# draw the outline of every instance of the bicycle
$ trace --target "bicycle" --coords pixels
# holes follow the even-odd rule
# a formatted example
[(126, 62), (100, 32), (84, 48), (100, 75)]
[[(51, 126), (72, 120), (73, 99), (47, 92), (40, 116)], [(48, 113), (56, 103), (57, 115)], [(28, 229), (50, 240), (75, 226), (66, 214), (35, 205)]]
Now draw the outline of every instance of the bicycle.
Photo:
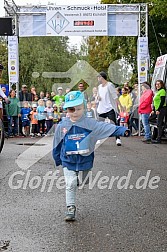
[[(1, 109), (0, 107), (0, 154), (3, 148), (5, 136), (5, 130), (3, 122), (3, 105)], [(9, 100), (8, 103), (10, 103)], [(2, 102), (1, 100), (0, 102)]]

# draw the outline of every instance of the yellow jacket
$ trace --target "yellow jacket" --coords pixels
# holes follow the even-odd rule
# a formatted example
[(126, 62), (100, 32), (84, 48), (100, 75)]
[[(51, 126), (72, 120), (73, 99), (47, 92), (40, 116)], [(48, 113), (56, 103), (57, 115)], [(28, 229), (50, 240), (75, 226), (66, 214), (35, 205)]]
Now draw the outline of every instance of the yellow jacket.
[(130, 112), (130, 110), (132, 106), (132, 100), (130, 94), (122, 94), (119, 98), (119, 100), (122, 106), (125, 107), (126, 107), (126, 112)]

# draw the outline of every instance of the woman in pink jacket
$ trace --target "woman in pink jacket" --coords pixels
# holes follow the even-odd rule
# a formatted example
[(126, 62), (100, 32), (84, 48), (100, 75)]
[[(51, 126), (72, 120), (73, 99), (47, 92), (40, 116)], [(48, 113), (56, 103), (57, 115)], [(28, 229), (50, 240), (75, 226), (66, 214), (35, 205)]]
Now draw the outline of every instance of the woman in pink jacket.
[(151, 143), (151, 135), (149, 121), (149, 117), (152, 110), (152, 106), (153, 96), (153, 92), (150, 88), (150, 84), (146, 82), (144, 82), (141, 87), (142, 89), (142, 94), (140, 99), (138, 111), (141, 116), (142, 122), (144, 127), (145, 135), (143, 140), (141, 140), (145, 143)]

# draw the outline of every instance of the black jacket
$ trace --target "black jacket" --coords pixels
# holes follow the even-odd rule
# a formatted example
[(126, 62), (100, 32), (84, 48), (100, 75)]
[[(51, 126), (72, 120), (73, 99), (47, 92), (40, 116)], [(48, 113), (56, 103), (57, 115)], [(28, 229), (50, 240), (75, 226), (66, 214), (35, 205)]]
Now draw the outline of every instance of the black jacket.
[(30, 93), (26, 92), (27, 93), (23, 93), (23, 91), (20, 91), (19, 94), (19, 100), (22, 101), (31, 101), (31, 98)]

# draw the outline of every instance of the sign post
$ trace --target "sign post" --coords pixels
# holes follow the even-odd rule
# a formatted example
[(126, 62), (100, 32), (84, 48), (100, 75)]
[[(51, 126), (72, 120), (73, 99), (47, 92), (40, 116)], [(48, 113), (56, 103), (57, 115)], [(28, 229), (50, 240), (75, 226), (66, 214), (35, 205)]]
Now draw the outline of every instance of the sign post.
[(138, 53), (137, 57), (138, 61), (138, 83), (140, 84), (146, 81), (147, 81), (148, 75), (148, 59), (149, 55), (148, 50), (148, 37), (138, 37)]
[[(141, 86), (140, 84), (147, 81), (148, 75), (147, 77), (148, 71), (148, 59), (149, 55), (148, 50), (148, 37), (138, 37), (137, 50), (137, 55), (138, 73), (138, 95), (139, 101), (140, 103)], [(139, 137), (141, 134), (141, 119), (139, 114)]]
[[(8, 66), (9, 84), (9, 90), (10, 90), (12, 85), (15, 84), (17, 88), (19, 82), (19, 63), (18, 46), (18, 37), (16, 36), (9, 36), (8, 39)], [(18, 92), (18, 88), (15, 89), (17, 89), (17, 94)]]

